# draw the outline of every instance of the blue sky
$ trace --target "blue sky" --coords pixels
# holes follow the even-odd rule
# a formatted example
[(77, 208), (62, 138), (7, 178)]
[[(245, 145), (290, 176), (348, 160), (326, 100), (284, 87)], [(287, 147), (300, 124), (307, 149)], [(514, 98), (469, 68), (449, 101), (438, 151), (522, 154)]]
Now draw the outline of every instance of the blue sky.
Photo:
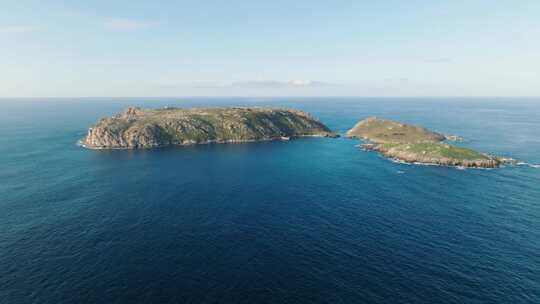
[(487, 1), (359, 1), (253, 1), (111, 1), (22, 1), (2, 1), (0, 16), (0, 97), (89, 96), (540, 96), (540, 0)]

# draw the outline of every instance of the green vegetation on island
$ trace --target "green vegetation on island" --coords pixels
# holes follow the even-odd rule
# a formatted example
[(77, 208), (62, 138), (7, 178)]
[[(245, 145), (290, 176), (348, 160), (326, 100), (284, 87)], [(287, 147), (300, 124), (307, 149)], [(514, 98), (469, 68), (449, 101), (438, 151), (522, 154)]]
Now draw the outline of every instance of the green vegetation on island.
[(148, 110), (137, 108), (129, 108), (124, 112), (109, 118), (102, 119), (89, 129), (86, 137), (80, 141), (84, 147), (95, 149), (126, 149), (147, 148), (174, 145), (182, 145), (216, 143), (231, 143), (287, 139), (297, 137), (338, 137), (332, 132), (326, 126), (305, 112), (294, 110), (263, 108), (167, 108), (152, 110)]
[(351, 129), (347, 132), (347, 136), (353, 138), (359, 138), (366, 139), (372, 142), (383, 143), (408, 143), (431, 142), (438, 142), (444, 140), (445, 136), (421, 127), (405, 124), (398, 122), (374, 117), (370, 117), (359, 122)]
[(371, 117), (357, 123), (354, 127), (347, 132), (347, 136), (351, 138), (360, 138), (369, 142), (361, 145), (364, 149), (372, 151), (377, 151), (388, 158), (409, 163), (414, 163), (464, 167), (491, 168), (497, 167), (507, 160), (485, 154), (469, 149), (445, 143), (444, 140), (448, 139), (452, 139), (456, 136), (448, 137), (424, 128), (384, 119)]
[(420, 153), (428, 157), (436, 157), (440, 156), (459, 160), (478, 159), (490, 159), (486, 155), (473, 150), (443, 143), (430, 143), (426, 142), (424, 143), (416, 143), (412, 144), (406, 143), (389, 143), (381, 144), (384, 150), (394, 149), (408, 151), (412, 153)]

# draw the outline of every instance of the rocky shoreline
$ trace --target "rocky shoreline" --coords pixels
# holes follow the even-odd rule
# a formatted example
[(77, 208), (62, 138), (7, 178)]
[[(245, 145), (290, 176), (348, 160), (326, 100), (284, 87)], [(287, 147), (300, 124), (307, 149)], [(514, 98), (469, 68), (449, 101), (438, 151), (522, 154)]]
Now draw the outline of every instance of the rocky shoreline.
[(385, 147), (384, 145), (369, 143), (357, 145), (365, 151), (373, 151), (381, 153), (385, 158), (409, 164), (442, 166), (451, 167), (476, 168), (496, 168), (504, 164), (512, 164), (516, 162), (511, 159), (499, 158), (487, 155), (486, 158), (480, 159), (458, 159), (447, 157), (436, 157), (426, 156), (416, 153), (412, 153)]
[[(202, 145), (221, 144), (235, 144), (250, 143), (272, 141), (288, 141), (292, 139), (309, 138), (307, 137), (318, 138), (336, 138), (340, 136), (338, 135), (333, 136), (327, 135), (300, 135), (296, 136), (290, 137), (285, 137), (262, 138), (254, 140), (214, 140), (200, 141), (196, 142), (194, 141), (189, 141), (179, 142), (172, 145), (181, 146)], [(85, 139), (80, 139), (77, 144), (82, 147), (87, 149), (94, 150), (122, 150), (131, 149), (133, 148), (119, 147), (93, 146), (89, 146), (85, 144)], [(160, 145), (150, 145), (137, 147), (132, 149), (146, 149), (161, 148), (170, 146), (173, 144), (164, 144)]]

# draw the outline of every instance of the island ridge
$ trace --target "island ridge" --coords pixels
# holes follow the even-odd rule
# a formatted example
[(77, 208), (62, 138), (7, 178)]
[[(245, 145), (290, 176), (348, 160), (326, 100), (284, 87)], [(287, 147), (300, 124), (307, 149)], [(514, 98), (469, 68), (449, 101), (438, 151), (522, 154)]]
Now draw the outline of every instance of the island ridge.
[(110, 118), (102, 119), (89, 129), (86, 137), (81, 140), (82, 146), (93, 149), (133, 149), (158, 147), (172, 145), (183, 145), (217, 143), (231, 143), (276, 140), (300, 137), (338, 137), (329, 128), (307, 113), (296, 110), (265, 108), (181, 108), (143, 109), (132, 107)]

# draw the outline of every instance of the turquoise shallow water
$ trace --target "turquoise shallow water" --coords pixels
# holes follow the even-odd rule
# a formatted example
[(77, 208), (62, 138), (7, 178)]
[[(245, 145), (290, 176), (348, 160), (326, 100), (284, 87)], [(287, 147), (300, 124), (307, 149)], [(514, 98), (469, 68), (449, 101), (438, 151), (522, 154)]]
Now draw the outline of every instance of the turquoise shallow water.
[(119, 99), (0, 100), (0, 292), (0, 303), (447, 303), (540, 303), (540, 169), (527, 165), (490, 170), (466, 170), (397, 164), (353, 147), (357, 142), (347, 139), (303, 139), (285, 142), (179, 147), (140, 151), (93, 151), (80, 148), (75, 143), (97, 119), (136, 104), (142, 107), (264, 105), (291, 107), (309, 111), (337, 132), (343, 133), (358, 120), (373, 115), (420, 124), (440, 132), (461, 135), (467, 140), (461, 145), (492, 153), (513, 157), (532, 165), (540, 163), (540, 99), (498, 98), (284, 98), (200, 99)]

